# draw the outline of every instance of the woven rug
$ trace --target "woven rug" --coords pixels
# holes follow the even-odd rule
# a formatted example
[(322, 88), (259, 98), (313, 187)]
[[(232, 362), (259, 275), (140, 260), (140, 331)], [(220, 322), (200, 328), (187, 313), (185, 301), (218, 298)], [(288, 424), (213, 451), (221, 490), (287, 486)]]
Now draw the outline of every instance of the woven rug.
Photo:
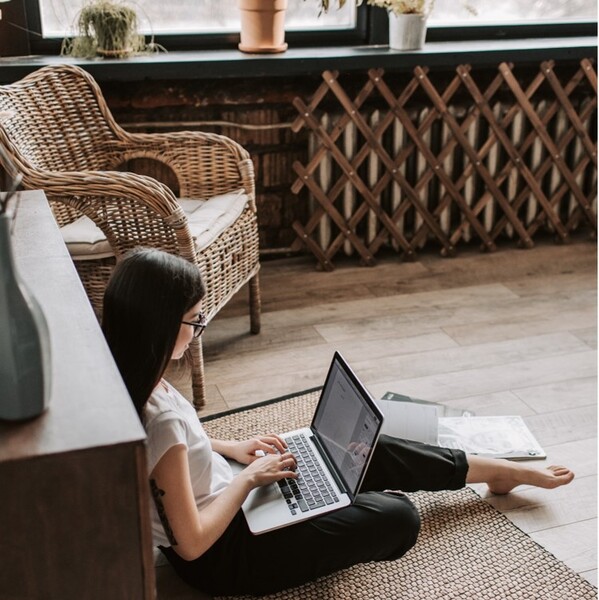
[[(422, 517), (422, 529), (416, 546), (398, 561), (361, 564), (298, 587), (262, 597), (273, 600), (443, 600), (454, 599), (491, 600), (515, 599), (522, 600), (572, 600), (597, 598), (596, 588), (540, 546), (471, 490), (467, 488), (456, 492), (420, 492), (409, 495)], [(242, 439), (256, 434), (283, 431), (308, 425), (318, 398), (319, 390), (311, 390), (297, 395), (202, 419), (208, 434), (218, 439)]]

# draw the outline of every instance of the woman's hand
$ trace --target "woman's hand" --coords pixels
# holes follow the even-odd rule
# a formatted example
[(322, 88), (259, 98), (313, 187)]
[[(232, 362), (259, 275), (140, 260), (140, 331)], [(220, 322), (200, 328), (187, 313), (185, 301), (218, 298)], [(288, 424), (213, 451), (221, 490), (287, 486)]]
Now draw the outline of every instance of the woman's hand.
[(152, 489), (158, 512), (175, 551), (185, 560), (193, 560), (210, 548), (223, 533), (236, 515), (250, 490), (258, 486), (267, 484), (286, 477), (296, 477), (294, 471), (295, 461), (291, 453), (269, 454), (255, 460), (232, 480), (230, 484), (208, 505), (198, 511), (191, 481), (187, 448), (182, 444), (177, 444), (169, 449), (158, 462), (150, 474)]
[(283, 454), (268, 454), (254, 459), (249, 466), (244, 469), (237, 477), (246, 477), (251, 488), (266, 485), (280, 480), (286, 478), (297, 478), (295, 471), (297, 465), (295, 459), (291, 453), (287, 452)]
[(231, 441), (225, 442), (212, 440), (213, 449), (222, 454), (242, 464), (249, 465), (258, 458), (267, 455), (272, 454), (276, 455), (283, 454), (287, 451), (287, 445), (282, 438), (275, 434), (258, 436), (251, 439), (237, 442)]

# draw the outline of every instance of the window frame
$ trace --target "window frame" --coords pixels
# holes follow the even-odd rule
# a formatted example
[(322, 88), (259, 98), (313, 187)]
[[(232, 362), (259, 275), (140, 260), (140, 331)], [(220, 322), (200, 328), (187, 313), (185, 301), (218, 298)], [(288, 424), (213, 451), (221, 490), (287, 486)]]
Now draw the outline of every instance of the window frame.
[(535, 38), (576, 37), (597, 36), (597, 21), (578, 20), (566, 22), (528, 22), (520, 24), (493, 24), (458, 26), (437, 26), (429, 23), (427, 34), (427, 41), (445, 41), (480, 40), (484, 39), (491, 40)]
[[(427, 42), (446, 42), (470, 40), (489, 40), (597, 36), (597, 21), (579, 20), (580, 21), (538, 23), (466, 25), (462, 24), (437, 26), (433, 23), (429, 24), (427, 35)], [(379, 8), (363, 4), (357, 8), (356, 26), (350, 29), (338, 30), (296, 31), (287, 31), (285, 37), (290, 46), (295, 48), (376, 45), (388, 44), (388, 20), (385, 11)], [(210, 33), (162, 35), (155, 35), (154, 41), (171, 51), (236, 49), (239, 41), (239, 33)], [(30, 49), (33, 54), (59, 54), (63, 38), (41, 38), (41, 16), (38, 0), (20, 0), (24, 3)]]
[[(371, 15), (366, 4), (358, 7), (355, 27), (344, 29), (320, 29), (316, 31), (286, 31), (285, 40), (294, 47), (334, 46), (341, 45), (357, 45), (368, 43), (368, 33), (371, 28), (369, 22)], [(171, 34), (157, 34), (153, 37), (155, 42), (170, 50), (176, 51), (193, 50), (212, 50), (237, 48), (239, 41), (239, 32), (224, 32), (222, 33)], [(41, 38), (41, 14), (38, 0), (24, 0), (28, 25), (30, 47), (33, 53), (44, 54), (58, 53), (62, 42), (62, 38)]]

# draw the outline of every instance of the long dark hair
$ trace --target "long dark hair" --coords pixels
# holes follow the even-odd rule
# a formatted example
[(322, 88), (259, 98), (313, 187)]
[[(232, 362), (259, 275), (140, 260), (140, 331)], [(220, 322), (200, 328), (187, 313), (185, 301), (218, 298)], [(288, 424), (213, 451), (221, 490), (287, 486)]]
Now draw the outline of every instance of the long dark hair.
[(116, 363), (139, 415), (165, 370), (174, 348), (184, 314), (205, 296), (205, 288), (198, 267), (182, 258), (154, 249), (140, 248), (130, 252), (117, 265), (105, 291), (102, 324), (103, 331)]

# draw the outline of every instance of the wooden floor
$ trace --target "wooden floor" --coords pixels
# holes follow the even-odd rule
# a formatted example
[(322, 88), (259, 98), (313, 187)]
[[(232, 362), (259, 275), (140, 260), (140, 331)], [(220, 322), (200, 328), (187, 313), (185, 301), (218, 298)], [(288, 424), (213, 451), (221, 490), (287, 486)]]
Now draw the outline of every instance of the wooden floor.
[(210, 324), (203, 338), (208, 398), (205, 415), (322, 385), (333, 351), (340, 350), (376, 398), (390, 390), (473, 410), (480, 415), (521, 414), (549, 455), (547, 462), (535, 461), (536, 465), (568, 464), (578, 475), (572, 484), (552, 492), (523, 487), (506, 496), (491, 496), (483, 486), (475, 486), (484, 497), (552, 553), (597, 586), (597, 268), (595, 243), (583, 238), (566, 247), (541, 242), (532, 250), (519, 250), (510, 245), (493, 254), (482, 254), (475, 249), (462, 251), (457, 259), (444, 259), (433, 253), (422, 254), (416, 262), (402, 264), (395, 255), (382, 259), (375, 268), (360, 267), (351, 259), (331, 273), (316, 272), (314, 261), (306, 257), (263, 261), (261, 283), (263, 304), (262, 333), (250, 336), (245, 289)]

